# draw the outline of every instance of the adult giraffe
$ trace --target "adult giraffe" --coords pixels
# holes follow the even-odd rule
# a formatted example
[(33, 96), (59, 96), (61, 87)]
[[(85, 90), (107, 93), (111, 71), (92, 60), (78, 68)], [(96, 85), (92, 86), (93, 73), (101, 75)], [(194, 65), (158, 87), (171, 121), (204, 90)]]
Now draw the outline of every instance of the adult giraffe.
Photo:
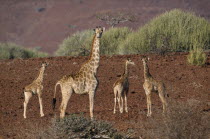
[(85, 94), (85, 93), (89, 94), (90, 112), (90, 116), (92, 120), (93, 118), (94, 96), (95, 96), (96, 89), (98, 85), (98, 81), (96, 76), (97, 70), (99, 66), (100, 54), (99, 56), (100, 49), (99, 51), (100, 45), (100, 39), (105, 28), (100, 27), (96, 27), (94, 30), (95, 33), (93, 39), (92, 46), (89, 59), (82, 65), (80, 69), (76, 74), (72, 75), (66, 75), (56, 83), (55, 87), (55, 91), (53, 101), (53, 109), (55, 109), (56, 97), (55, 98), (56, 93), (56, 89), (57, 85), (60, 85), (62, 94), (62, 101), (60, 107), (60, 118), (62, 118), (65, 116), (65, 112), (67, 105), (68, 102), (73, 92), (75, 92), (77, 94)]

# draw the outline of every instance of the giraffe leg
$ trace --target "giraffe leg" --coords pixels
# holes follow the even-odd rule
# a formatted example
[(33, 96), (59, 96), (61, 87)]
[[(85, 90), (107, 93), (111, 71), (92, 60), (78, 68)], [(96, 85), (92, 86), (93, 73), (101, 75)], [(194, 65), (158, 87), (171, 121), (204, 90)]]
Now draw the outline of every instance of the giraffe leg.
[(162, 91), (160, 91), (159, 94), (159, 96), (163, 106), (163, 113), (165, 113), (167, 104), (165, 97)]
[(24, 112), (23, 115), (25, 119), (26, 117), (26, 113), (27, 105), (29, 101), (32, 96), (32, 93), (30, 92), (24, 92), (25, 99), (24, 104)]
[(70, 91), (69, 91), (66, 89), (62, 89), (62, 100), (60, 108), (60, 118), (64, 118), (66, 109), (67, 107), (68, 102), (71, 96), (73, 91), (71, 87)]
[(90, 114), (91, 120), (93, 120), (93, 116), (94, 102), (94, 98), (95, 92), (94, 91), (90, 91), (89, 93), (89, 97), (90, 109)]
[(119, 107), (119, 111), (121, 107), (121, 102), (120, 97), (117, 97), (117, 102)]
[(121, 91), (118, 87), (117, 92), (117, 99), (119, 107), (120, 113), (122, 108), (121, 95)]
[(124, 106), (123, 101), (123, 97), (121, 95), (120, 100), (121, 98), (121, 104), (120, 113), (123, 113), (123, 104)]
[(152, 114), (152, 105), (151, 98), (151, 94), (149, 94), (148, 97), (148, 116), (151, 116)]
[(148, 93), (147, 96), (147, 107), (148, 111), (147, 116), (150, 117), (152, 113), (151, 110), (151, 93)]
[(39, 101), (40, 107), (40, 114), (42, 118), (44, 115), (43, 111), (43, 107), (42, 100), (41, 91), (38, 91), (38, 94), (37, 92)]
[(117, 97), (117, 91), (114, 87), (114, 109), (113, 113), (115, 114), (116, 113), (116, 109)]
[(62, 110), (63, 106), (63, 97), (61, 103), (61, 104), (59, 108), (60, 112)]
[(125, 101), (125, 112), (128, 112), (127, 101), (127, 95), (126, 93), (124, 97)]

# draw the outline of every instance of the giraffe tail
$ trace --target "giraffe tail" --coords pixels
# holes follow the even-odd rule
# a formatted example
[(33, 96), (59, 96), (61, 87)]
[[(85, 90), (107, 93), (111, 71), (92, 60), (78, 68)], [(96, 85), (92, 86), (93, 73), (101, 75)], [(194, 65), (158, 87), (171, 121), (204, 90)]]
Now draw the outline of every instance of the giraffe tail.
[(53, 110), (55, 110), (56, 100), (56, 89), (58, 84), (59, 86), (60, 82), (58, 81), (55, 86), (55, 90), (53, 99), (52, 104)]
[(166, 93), (166, 97), (169, 97), (169, 95), (170, 94)]
[(169, 97), (169, 95), (167, 91), (167, 88), (165, 92), (165, 97)]

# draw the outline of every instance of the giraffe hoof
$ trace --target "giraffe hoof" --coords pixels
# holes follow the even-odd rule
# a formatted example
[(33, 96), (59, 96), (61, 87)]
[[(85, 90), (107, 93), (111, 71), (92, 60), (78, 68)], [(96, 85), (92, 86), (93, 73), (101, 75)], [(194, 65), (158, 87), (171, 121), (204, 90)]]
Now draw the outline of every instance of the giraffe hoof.
[(41, 114), (41, 117), (45, 116), (43, 115), (45, 114)]
[(114, 110), (113, 114), (117, 113), (115, 112)]
[(24, 116), (24, 119), (26, 119), (26, 116)]

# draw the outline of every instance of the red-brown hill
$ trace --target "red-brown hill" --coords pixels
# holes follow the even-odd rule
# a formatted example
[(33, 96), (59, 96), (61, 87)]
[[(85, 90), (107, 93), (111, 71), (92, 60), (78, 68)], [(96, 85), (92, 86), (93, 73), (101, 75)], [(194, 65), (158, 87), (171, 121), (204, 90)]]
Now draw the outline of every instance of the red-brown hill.
[(151, 18), (164, 12), (171, 9), (178, 8), (185, 10), (189, 10), (194, 12), (198, 15), (210, 19), (210, 9), (209, 11), (210, 4), (209, 0), (164, 0), (159, 1), (157, 0), (89, 0), (64, 0), (60, 1), (54, 0), (45, 0), (47, 1), (39, 0), (6, 0), (1, 0), (0, 5), (0, 42), (12, 42), (16, 43), (25, 47), (40, 47), (42, 51), (48, 52), (52, 54), (58, 47), (62, 40), (73, 33), (86, 29), (90, 29), (96, 26), (100, 25), (108, 27), (104, 22), (100, 21), (95, 17), (96, 13), (100, 12), (113, 11), (113, 12), (122, 11), (131, 13), (137, 18), (137, 22), (126, 22), (119, 25), (120, 26), (127, 26), (133, 29), (135, 29), (144, 24), (148, 22)]

